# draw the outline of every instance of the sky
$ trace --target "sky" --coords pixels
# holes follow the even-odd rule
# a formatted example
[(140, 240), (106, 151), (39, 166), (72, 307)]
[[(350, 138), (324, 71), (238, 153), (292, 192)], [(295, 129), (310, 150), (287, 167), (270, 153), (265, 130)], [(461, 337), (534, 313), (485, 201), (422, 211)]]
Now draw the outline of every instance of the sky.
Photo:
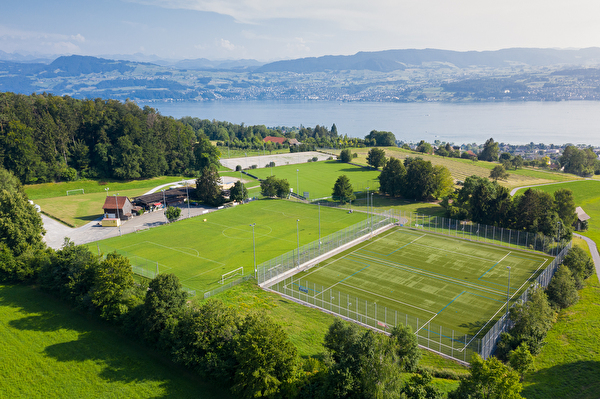
[(0, 50), (9, 53), (47, 55), (73, 54), (99, 56), (137, 53), (172, 60), (204, 58), (213, 60), (236, 59), (254, 59), (265, 62), (277, 60), (330, 55), (349, 55), (357, 52), (412, 48), (432, 48), (462, 51), (479, 51), (515, 47), (565, 48), (600, 47), (600, 2), (595, 0), (281, 0), (20, 0), (4, 1), (0, 8)]

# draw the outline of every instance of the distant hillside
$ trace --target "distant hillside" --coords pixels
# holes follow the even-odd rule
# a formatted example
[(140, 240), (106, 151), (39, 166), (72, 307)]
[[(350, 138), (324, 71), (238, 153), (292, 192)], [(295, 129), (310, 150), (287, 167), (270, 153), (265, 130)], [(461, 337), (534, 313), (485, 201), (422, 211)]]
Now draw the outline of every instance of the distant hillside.
[(458, 68), (463, 68), (471, 66), (481, 66), (497, 68), (505, 67), (512, 64), (525, 64), (531, 66), (541, 66), (562, 64), (571, 65), (584, 65), (590, 63), (600, 63), (600, 48), (596, 47), (578, 50), (567, 50), (524, 48), (514, 48), (495, 51), (485, 51), (481, 52), (473, 51), (463, 52), (432, 49), (418, 49), (391, 50), (375, 52), (362, 52), (349, 56), (331, 56), (315, 57), (273, 62), (258, 68), (255, 72), (286, 72), (309, 73), (337, 70), (368, 70), (380, 72), (387, 72), (404, 69), (408, 66), (421, 66), (427, 63), (439, 63), (450, 64)]

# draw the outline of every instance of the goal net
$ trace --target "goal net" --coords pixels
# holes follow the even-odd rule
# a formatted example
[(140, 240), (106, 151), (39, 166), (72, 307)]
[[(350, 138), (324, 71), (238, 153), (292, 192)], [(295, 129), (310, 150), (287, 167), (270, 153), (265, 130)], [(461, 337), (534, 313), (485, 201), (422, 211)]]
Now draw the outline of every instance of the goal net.
[(67, 190), (66, 193), (67, 196), (72, 195), (84, 194), (84, 189), (82, 188), (80, 189)]
[(236, 276), (240, 275), (243, 276), (244, 274), (243, 266), (238, 268), (232, 271), (226, 273), (221, 276), (221, 278), (220, 283), (223, 284), (228, 280), (235, 277)]

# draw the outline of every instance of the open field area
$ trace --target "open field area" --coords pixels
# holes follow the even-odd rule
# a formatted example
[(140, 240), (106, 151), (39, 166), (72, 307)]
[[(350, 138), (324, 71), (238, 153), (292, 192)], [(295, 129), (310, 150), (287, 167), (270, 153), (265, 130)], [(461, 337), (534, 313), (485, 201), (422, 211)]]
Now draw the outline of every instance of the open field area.
[(229, 390), (216, 387), (211, 383), (203, 382), (200, 378), (164, 359), (144, 346), (126, 338), (105, 323), (87, 318), (76, 313), (63, 302), (27, 286), (0, 285), (0, 387), (0, 398), (165, 398), (230, 398)]
[[(354, 191), (364, 191), (366, 187), (375, 188), (379, 188), (379, 182), (378, 178), (380, 171), (371, 170), (364, 168), (337, 161), (324, 161), (320, 162), (312, 162), (293, 165), (277, 166), (273, 168), (272, 174), (277, 177), (287, 179), (294, 192), (298, 192), (302, 195), (304, 191), (308, 191), (311, 199), (313, 199), (331, 196), (335, 182), (339, 176), (346, 175), (349, 179), (353, 187)], [(251, 170), (248, 172), (262, 179), (272, 175), (270, 168)]]
[[(386, 151), (386, 157), (394, 157), (402, 160), (408, 157), (421, 157), (426, 160), (431, 161), (433, 165), (442, 165), (449, 169), (454, 179), (463, 181), (469, 176), (476, 175), (482, 177), (489, 177), (491, 169), (499, 163), (479, 161), (474, 162), (469, 160), (454, 158), (444, 157), (419, 153), (394, 147), (380, 147)], [(537, 169), (525, 168), (516, 170), (509, 170), (510, 177), (505, 181), (500, 180), (499, 183), (509, 188), (560, 181), (575, 180), (582, 179), (574, 175), (548, 171)], [(352, 161), (357, 163), (367, 165), (366, 159), (369, 148), (350, 149), (354, 153), (358, 153), (358, 157)]]
[[(225, 209), (200, 217), (193, 218), (135, 233), (113, 238), (89, 244), (94, 251), (98, 245), (101, 251), (108, 252), (115, 250), (131, 258), (132, 264), (143, 267), (152, 272), (156, 271), (157, 263), (160, 272), (175, 273), (186, 287), (201, 292), (220, 286), (221, 275), (240, 267), (244, 267), (244, 275), (253, 274), (253, 229), (250, 225), (255, 222), (256, 259), (258, 264), (289, 251), (297, 247), (297, 224), (299, 228), (299, 244), (303, 245), (318, 239), (319, 231), (319, 210), (317, 206), (301, 204), (283, 200), (260, 200), (236, 207)], [(321, 207), (320, 214), (321, 235), (325, 236), (365, 219), (366, 215), (358, 212), (349, 214), (346, 210)], [(134, 256), (150, 260), (138, 264)]]
[[(517, 298), (528, 285), (552, 260), (550, 256), (489, 245), (403, 228), (395, 228), (371, 240), (350, 249), (305, 272), (298, 274), (279, 283), (271, 288), (316, 305), (371, 324), (375, 321), (388, 325), (402, 323), (411, 325), (414, 331), (421, 331), (419, 337), (434, 335), (431, 340), (455, 349), (462, 349), (466, 344), (462, 335), (482, 336), (505, 309), (508, 290), (511, 298)], [(511, 268), (509, 290), (507, 266)]]
[[(600, 337), (600, 284), (595, 274), (586, 280), (585, 287), (579, 291), (580, 300), (577, 304), (558, 313), (558, 321), (549, 332), (546, 340), (547, 344), (543, 348), (541, 352), (535, 359), (535, 370), (530, 372), (526, 376), (522, 396), (528, 399), (551, 399), (555, 398), (590, 399), (596, 399), (600, 390)], [(581, 239), (574, 239), (574, 244), (582, 247), (589, 253), (588, 245)]]

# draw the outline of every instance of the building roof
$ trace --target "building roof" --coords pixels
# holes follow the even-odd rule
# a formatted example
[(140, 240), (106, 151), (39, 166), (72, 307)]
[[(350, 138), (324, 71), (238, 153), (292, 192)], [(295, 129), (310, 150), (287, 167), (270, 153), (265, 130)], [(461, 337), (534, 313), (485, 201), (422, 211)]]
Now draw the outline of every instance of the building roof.
[(577, 216), (580, 221), (590, 220), (590, 216), (586, 214), (582, 208), (581, 207), (577, 207), (576, 210)]
[(105, 202), (103, 206), (103, 209), (118, 209), (123, 209), (124, 205), (129, 201), (127, 197), (125, 196), (107, 196), (105, 200)]
[[(163, 203), (163, 200), (165, 200), (167, 204), (181, 201), (181, 200), (187, 196), (186, 189), (185, 187), (181, 188), (176, 188), (163, 191), (165, 192), (159, 191), (154, 193), (142, 195), (137, 197), (133, 198), (133, 203), (136, 205), (140, 205), (146, 207), (152, 205), (157, 206)], [(189, 188), (189, 191), (191, 191), (195, 188)]]
[(301, 144), (297, 139), (293, 138), (294, 139), (289, 139), (288, 142), (290, 145), (299, 145)]
[(268, 136), (263, 139), (263, 142), (271, 142), (275, 143), (282, 144), (288, 139), (284, 137), (280, 137)]

